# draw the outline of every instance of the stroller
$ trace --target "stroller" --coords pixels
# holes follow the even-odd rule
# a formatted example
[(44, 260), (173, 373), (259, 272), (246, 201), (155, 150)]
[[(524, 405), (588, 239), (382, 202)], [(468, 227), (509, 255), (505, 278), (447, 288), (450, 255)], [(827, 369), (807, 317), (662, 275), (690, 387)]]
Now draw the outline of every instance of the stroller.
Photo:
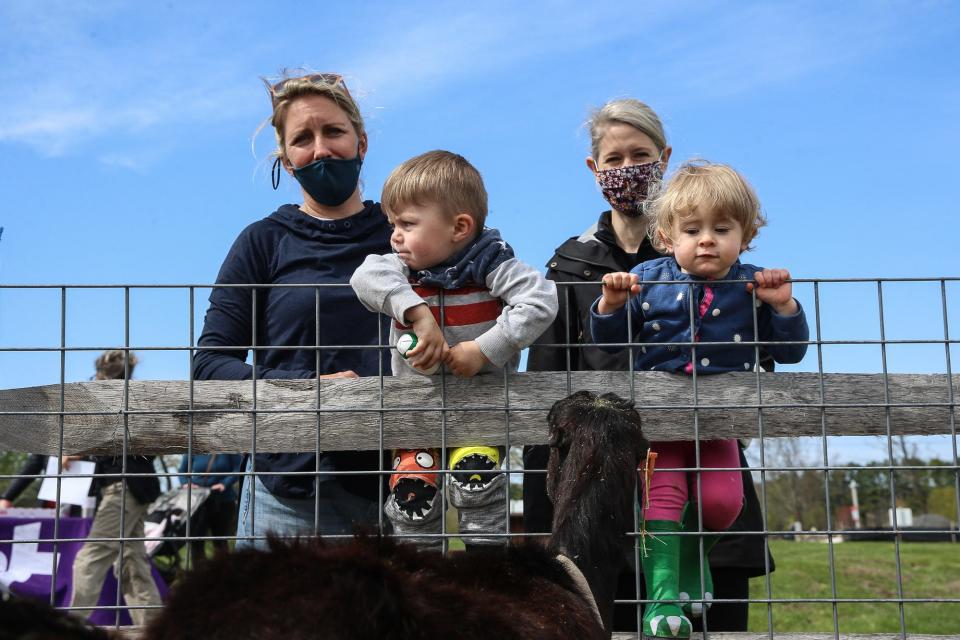
[(144, 523), (145, 546), (148, 554), (167, 583), (171, 584), (179, 572), (181, 565), (181, 551), (186, 543), (185, 539), (188, 519), (192, 530), (197, 526), (199, 510), (210, 494), (210, 488), (185, 485), (180, 485), (162, 494), (151, 504)]

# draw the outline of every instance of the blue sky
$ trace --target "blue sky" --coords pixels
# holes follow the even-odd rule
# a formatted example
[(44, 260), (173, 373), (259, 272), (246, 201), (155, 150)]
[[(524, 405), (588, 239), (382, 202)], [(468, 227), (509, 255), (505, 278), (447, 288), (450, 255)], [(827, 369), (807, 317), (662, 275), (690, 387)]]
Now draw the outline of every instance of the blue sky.
[[(0, 284), (210, 284), (232, 240), (244, 226), (300, 195), (286, 175), (278, 193), (269, 184), (270, 130), (253, 137), (270, 107), (259, 78), (292, 66), (344, 74), (367, 119), (371, 145), (363, 171), (366, 198), (377, 199), (384, 178), (399, 161), (434, 147), (458, 151), (480, 168), (490, 193), (490, 224), (499, 227), (524, 261), (543, 266), (557, 243), (589, 226), (605, 205), (584, 164), (589, 141), (582, 125), (590, 109), (616, 97), (636, 96), (652, 105), (663, 118), (676, 161), (696, 156), (732, 164), (753, 181), (770, 221), (746, 260), (766, 266), (788, 267), (796, 278), (958, 277), (956, 149), (960, 146), (960, 6), (950, 2), (751, 3), (747, 2), (584, 2), (394, 3), (210, 2), (206, 3), (60, 2), (6, 0), (0, 9)], [(0, 348), (57, 347), (60, 341), (59, 290), (0, 289)], [(886, 338), (942, 340), (945, 333), (939, 283), (935, 283), (896, 283), (883, 288)], [(131, 344), (173, 347), (189, 343), (191, 314), (184, 289), (131, 292)], [(67, 295), (67, 346), (92, 349), (123, 343), (123, 290), (82, 289)], [(821, 284), (821, 328), (828, 341), (880, 338), (876, 284)], [(52, 353), (0, 353), (0, 389), (58, 381), (60, 359)], [(882, 361), (877, 346), (845, 345), (823, 348), (827, 371), (881, 372)], [(888, 348), (890, 371), (944, 372), (943, 344)], [(177, 351), (142, 352), (141, 378), (185, 378), (187, 357)], [(94, 352), (69, 353), (66, 380), (88, 377)], [(951, 336), (960, 335), (960, 283), (946, 284)], [(198, 288), (193, 316), (198, 333), (208, 290)], [(812, 286), (800, 284), (796, 295), (810, 312), (814, 307)], [(817, 370), (816, 351), (806, 361), (787, 370)]]

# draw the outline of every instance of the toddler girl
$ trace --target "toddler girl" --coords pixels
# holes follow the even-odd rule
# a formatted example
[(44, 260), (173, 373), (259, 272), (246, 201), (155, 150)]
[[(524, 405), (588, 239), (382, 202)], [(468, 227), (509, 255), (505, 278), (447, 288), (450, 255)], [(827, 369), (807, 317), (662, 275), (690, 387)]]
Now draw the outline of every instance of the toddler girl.
[[(800, 362), (806, 351), (808, 329), (804, 313), (793, 296), (787, 270), (764, 269), (738, 261), (764, 222), (756, 194), (742, 176), (726, 165), (690, 161), (681, 167), (662, 193), (648, 203), (649, 236), (655, 247), (670, 255), (642, 263), (629, 272), (604, 275), (602, 294), (591, 309), (591, 330), (598, 343), (667, 343), (632, 347), (634, 369), (701, 374), (754, 370), (756, 363), (756, 347), (738, 342), (793, 343), (762, 346), (778, 363)], [(643, 633), (657, 637), (689, 637), (691, 626), (687, 615), (699, 615), (712, 590), (707, 562), (703, 562), (703, 595), (698, 537), (668, 535), (680, 531), (699, 531), (697, 501), (705, 530), (725, 531), (742, 510), (743, 491), (736, 440), (713, 440), (700, 443), (700, 468), (729, 468), (733, 470), (700, 472), (700, 492), (697, 496), (697, 474), (664, 470), (697, 466), (694, 441), (653, 442), (650, 449), (657, 453), (657, 469), (649, 483), (649, 502), (644, 513), (646, 531), (665, 534), (648, 543), (643, 565), (648, 597), (654, 602), (645, 608)], [(704, 560), (716, 538), (704, 541)], [(628, 311), (634, 335), (626, 335)], [(724, 344), (693, 347), (698, 342)], [(684, 600), (682, 608), (673, 601)]]

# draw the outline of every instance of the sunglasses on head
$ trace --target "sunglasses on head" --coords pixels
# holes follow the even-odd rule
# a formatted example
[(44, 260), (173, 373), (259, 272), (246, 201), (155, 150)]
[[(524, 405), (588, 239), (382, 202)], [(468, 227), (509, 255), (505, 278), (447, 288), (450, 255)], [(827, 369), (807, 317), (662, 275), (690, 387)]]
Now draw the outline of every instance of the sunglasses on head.
[(313, 84), (324, 86), (340, 86), (349, 96), (349, 92), (343, 78), (340, 74), (332, 73), (313, 73), (301, 76), (286, 78), (270, 86), (271, 98), (275, 106), (277, 101), (283, 98), (288, 84), (295, 81), (299, 82), (305, 80)]

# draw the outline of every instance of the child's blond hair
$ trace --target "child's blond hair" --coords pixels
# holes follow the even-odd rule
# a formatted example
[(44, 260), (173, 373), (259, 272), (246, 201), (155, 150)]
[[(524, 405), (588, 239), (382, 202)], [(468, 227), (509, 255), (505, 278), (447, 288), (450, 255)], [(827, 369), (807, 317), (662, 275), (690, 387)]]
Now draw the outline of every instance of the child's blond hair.
[(481, 175), (464, 157), (448, 151), (433, 150), (409, 159), (397, 166), (388, 177), (384, 185), (381, 197), (381, 207), (391, 218), (408, 206), (438, 205), (448, 216), (466, 213), (474, 220), (478, 233), (483, 228), (487, 214), (487, 195)]
[(749, 243), (757, 234), (759, 229), (766, 224), (757, 195), (748, 182), (732, 167), (703, 160), (691, 160), (679, 167), (661, 192), (646, 204), (646, 213), (649, 219), (648, 236), (656, 249), (664, 254), (668, 251), (663, 238), (670, 239), (678, 222), (702, 208), (711, 209), (714, 213), (737, 221), (743, 227), (743, 243)]

